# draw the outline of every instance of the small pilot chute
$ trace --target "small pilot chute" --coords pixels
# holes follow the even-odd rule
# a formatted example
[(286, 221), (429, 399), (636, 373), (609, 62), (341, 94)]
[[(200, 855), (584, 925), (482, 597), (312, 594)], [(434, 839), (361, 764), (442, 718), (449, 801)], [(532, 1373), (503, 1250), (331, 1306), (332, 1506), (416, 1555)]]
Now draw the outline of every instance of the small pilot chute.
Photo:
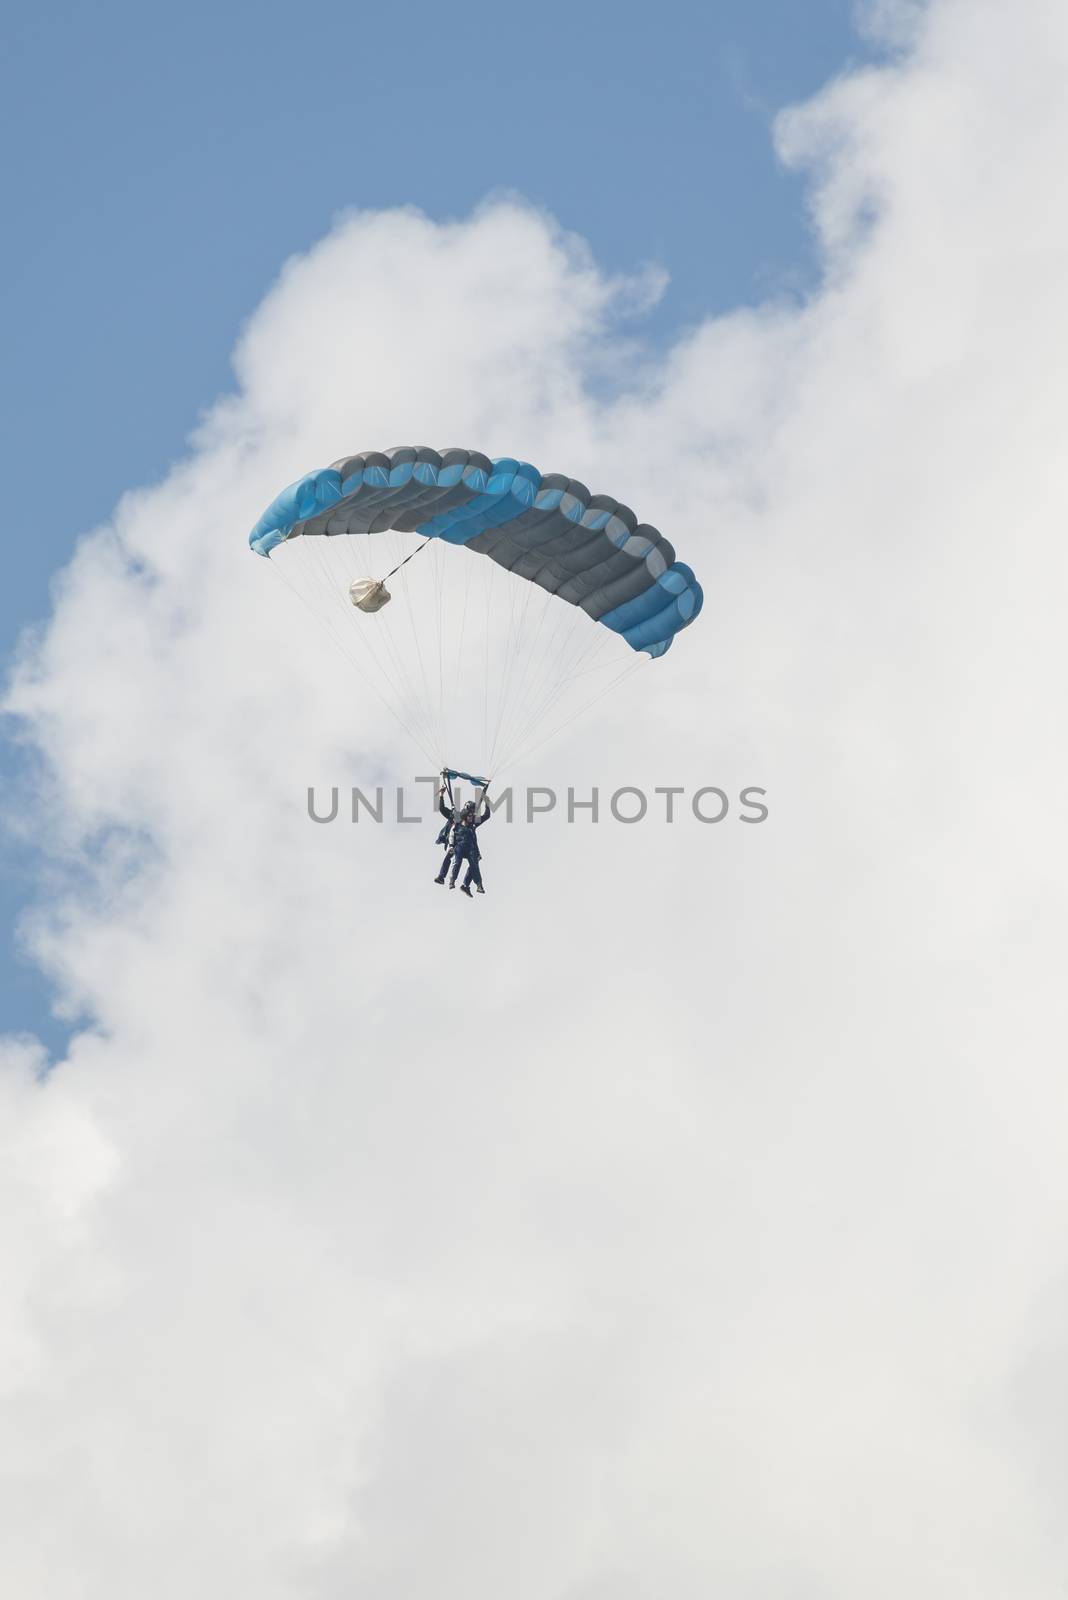
[(363, 612), (372, 614), (383, 608), (392, 598), (383, 581), (369, 578), (357, 578), (350, 584), (349, 593), (352, 604)]

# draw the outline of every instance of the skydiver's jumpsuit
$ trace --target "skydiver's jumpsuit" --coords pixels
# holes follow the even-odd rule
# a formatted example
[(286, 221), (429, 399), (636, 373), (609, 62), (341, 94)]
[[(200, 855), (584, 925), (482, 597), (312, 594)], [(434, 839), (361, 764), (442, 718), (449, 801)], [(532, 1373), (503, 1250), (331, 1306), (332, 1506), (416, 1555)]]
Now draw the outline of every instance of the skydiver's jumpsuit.
[(464, 887), (468, 887), (473, 882), (478, 888), (482, 888), (480, 865), (480, 852), (475, 831), (489, 820), (491, 815), (489, 805), (485, 803), (485, 808), (481, 816), (468, 823), (458, 821), (455, 828), (453, 846), (453, 862), (451, 884), (455, 884), (461, 861), (467, 861), (467, 870), (464, 881)]
[(444, 795), (439, 795), (439, 811), (446, 820), (436, 839), (438, 845), (447, 847), (446, 852), (437, 881), (444, 882), (453, 860), (454, 840), (450, 844), (450, 832), (456, 827), (456, 814), (454, 809), (446, 806)]

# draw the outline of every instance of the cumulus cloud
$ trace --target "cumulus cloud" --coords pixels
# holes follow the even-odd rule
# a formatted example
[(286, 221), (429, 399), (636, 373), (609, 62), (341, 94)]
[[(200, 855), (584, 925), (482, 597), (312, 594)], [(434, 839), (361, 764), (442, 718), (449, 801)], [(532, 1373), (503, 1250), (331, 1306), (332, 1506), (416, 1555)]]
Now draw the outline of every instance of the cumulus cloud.
[[(408, 211), (352, 215), (285, 269), (237, 343), (237, 390), (209, 410), (188, 454), (161, 484), (129, 494), (62, 574), (48, 630), (27, 648), (6, 702), (41, 761), (37, 804), (58, 874), (31, 934), (62, 1001), (88, 1020), (48, 1073), (34, 1041), (9, 1040), (2, 1056), (5, 1310), (0, 1318), (1, 1575), (6, 1592), (49, 1599), (204, 1596), (643, 1600), (654, 1595), (1048, 1597), (1064, 1591), (1062, 1344), (1067, 1202), (1060, 913), (1066, 860), (1050, 814), (1066, 780), (1060, 743), (1068, 219), (1061, 197), (1068, 21), (1058, 5), (946, 0), (926, 10), (882, 7), (900, 49), (885, 66), (854, 71), (779, 120), (780, 152), (805, 171), (827, 274), (818, 294), (704, 322), (657, 360), (635, 355), (632, 317), (657, 280), (609, 281), (584, 244), (518, 200), (446, 224)], [(412, 755), (244, 547), (245, 530), (282, 482), (345, 452), (402, 438), (470, 441), (609, 484), (676, 538), (706, 582), (706, 614), (665, 659), (544, 755), (536, 775), (559, 784), (764, 784), (767, 824), (505, 827), (487, 846), (491, 893), (473, 908), (432, 888), (430, 830), (311, 825), (304, 790), (411, 772)]]

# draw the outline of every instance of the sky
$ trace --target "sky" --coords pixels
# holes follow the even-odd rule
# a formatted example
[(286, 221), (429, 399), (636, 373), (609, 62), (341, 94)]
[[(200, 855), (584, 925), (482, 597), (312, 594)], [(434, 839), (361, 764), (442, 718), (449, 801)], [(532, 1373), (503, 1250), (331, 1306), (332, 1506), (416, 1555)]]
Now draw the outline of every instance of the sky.
[[(48, 200), (26, 174), (28, 330), (50, 327), (53, 379), (19, 397), (20, 427), (74, 441), (12, 621), (43, 620), (20, 645), (3, 704), (18, 751), (7, 816), (25, 904), (19, 937), (42, 987), (17, 994), (0, 1053), (0, 1576), (7, 1591), (58, 1600), (97, 1596), (578, 1600), (1050, 1597), (1064, 1594), (1066, 1235), (1062, 844), (1048, 808), (1065, 783), (1061, 719), (1067, 213), (1062, 197), (1068, 22), (1057, 4), (938, 0), (822, 15), (802, 39), (793, 7), (706, 8), (701, 28), (612, 29), (607, 12), (576, 8), (588, 48), (548, 55), (466, 11), (498, 116), (414, 93), (439, 56), (385, 51), (409, 94), (362, 93), (367, 27), (353, 30), (351, 99), (332, 93), (346, 39), (312, 8), (280, 30), (231, 24), (260, 91), (198, 117), (192, 60), (232, 84), (227, 12), (209, 50), (153, 37), (26, 24), (23, 60), (52, 62), (41, 150), (67, 184)], [(414, 753), (245, 545), (245, 530), (281, 484), (345, 450), (404, 439), (485, 441), (620, 490), (674, 538), (705, 583), (705, 613), (672, 650), (515, 776), (518, 783), (766, 787), (766, 823), (496, 824), (486, 845), (487, 895), (473, 906), (430, 885), (433, 829), (309, 822), (305, 793), (411, 773)], [(653, 80), (665, 113), (647, 139), (612, 111)], [(346, 118), (375, 131), (375, 182), (352, 181)], [(514, 135), (516, 73), (558, 112)], [(465, 148), (482, 164), (440, 201), (422, 162), (453, 173)], [(151, 138), (128, 134), (148, 91), (129, 64), (153, 60)], [(334, 181), (310, 194), (299, 180), (320, 144)], [(94, 50), (112, 66), (114, 94), (86, 90)], [(36, 1026), (47, 994), (68, 1028)]]
[[(671, 275), (666, 292), (639, 332), (655, 344), (712, 311), (804, 289), (818, 271), (799, 178), (777, 160), (770, 131), (773, 114), (873, 47), (854, 26), (849, 0), (723, 0), (705, 7), (667, 3), (652, 28), (642, 12), (599, 3), (541, 6), (536, 38), (524, 13), (470, 2), (452, 10), (444, 32), (439, 9), (420, 1), (405, 8), (403, 36), (362, 7), (329, 3), (210, 6), (195, 2), (171, 13), (125, 4), (8, 7), (0, 72), (0, 124), (6, 146), (22, 152), (0, 175), (6, 215), (18, 219), (18, 241), (0, 263), (6, 381), (0, 416), (0, 467), (8, 481), (34, 484), (32, 530), (10, 544), (0, 609), (0, 652), (9, 657), (23, 628), (47, 615), (49, 583), (79, 537), (107, 518), (125, 490), (163, 477), (203, 411), (233, 384), (231, 354), (238, 332), (291, 254), (306, 249), (346, 208), (414, 205), (441, 219), (467, 215), (490, 194), (515, 191), (588, 239), (606, 270), (630, 272), (653, 261)], [(16, 935), (0, 945), (0, 1013), (60, 1046), (68, 1031)], [(32, 895), (41, 864), (21, 846), (5, 849), (0, 908), (9, 927)], [(19, 770), (19, 751), (0, 748), (4, 774)], [(516, 115), (517, 94), (532, 108)]]

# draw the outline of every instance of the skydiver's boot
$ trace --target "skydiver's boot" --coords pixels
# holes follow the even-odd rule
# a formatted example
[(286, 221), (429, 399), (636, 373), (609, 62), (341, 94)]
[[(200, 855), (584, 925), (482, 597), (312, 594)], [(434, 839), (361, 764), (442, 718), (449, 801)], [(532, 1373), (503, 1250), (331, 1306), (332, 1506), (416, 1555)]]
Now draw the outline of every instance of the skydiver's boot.
[(446, 880), (445, 880), (444, 876), (435, 876), (434, 882), (438, 884), (444, 884)]
[(481, 894), (485, 894), (485, 889), (482, 883), (480, 882), (476, 885), (477, 893)]
[(469, 884), (466, 882), (461, 885), (461, 892), (465, 894), (468, 898), (472, 898), (472, 892)]

